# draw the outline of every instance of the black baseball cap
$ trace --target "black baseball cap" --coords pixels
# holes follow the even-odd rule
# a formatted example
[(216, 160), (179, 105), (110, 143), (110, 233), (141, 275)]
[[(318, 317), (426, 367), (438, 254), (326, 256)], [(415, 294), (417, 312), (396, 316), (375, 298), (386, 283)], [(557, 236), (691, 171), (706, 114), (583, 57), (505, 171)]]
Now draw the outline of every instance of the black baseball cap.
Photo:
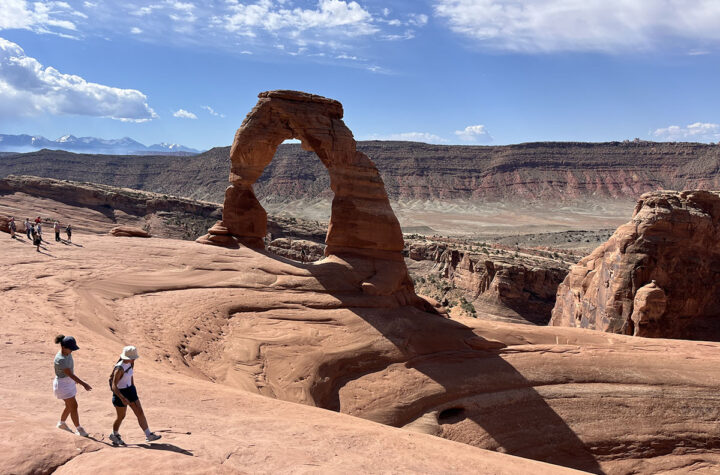
[(74, 351), (79, 349), (76, 342), (75, 338), (71, 336), (66, 336), (62, 339), (61, 344), (61, 346), (69, 349)]

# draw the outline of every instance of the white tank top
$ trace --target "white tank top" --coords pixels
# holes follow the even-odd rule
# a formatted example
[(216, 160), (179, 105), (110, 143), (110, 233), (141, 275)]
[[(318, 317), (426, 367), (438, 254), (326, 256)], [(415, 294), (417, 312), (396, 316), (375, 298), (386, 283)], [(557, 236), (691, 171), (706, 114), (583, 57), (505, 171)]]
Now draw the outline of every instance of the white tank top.
[(131, 386), (132, 384), (133, 369), (130, 363), (119, 362), (116, 365), (117, 368), (122, 368), (124, 372), (117, 384), (117, 387), (120, 389), (126, 388)]

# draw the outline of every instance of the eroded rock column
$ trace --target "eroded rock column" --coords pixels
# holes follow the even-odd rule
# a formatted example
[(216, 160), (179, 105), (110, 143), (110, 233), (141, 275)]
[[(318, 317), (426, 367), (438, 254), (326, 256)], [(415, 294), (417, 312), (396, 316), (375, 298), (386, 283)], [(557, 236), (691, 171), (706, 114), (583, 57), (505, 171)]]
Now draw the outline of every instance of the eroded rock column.
[(720, 192), (698, 191), (659, 191), (644, 194), (637, 204), (632, 220), (619, 228), (608, 241), (572, 267), (569, 274), (559, 287), (550, 325), (572, 326), (640, 336), (720, 341)]

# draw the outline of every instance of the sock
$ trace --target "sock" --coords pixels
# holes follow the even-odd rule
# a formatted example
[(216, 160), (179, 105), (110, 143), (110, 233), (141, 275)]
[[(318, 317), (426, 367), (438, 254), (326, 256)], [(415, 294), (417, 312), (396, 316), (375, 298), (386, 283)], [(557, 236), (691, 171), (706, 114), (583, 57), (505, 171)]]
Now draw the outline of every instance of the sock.
[(113, 435), (118, 436), (120, 435), (119, 432), (117, 432), (113, 430), (112, 433)]
[(146, 437), (150, 435), (152, 432), (149, 427), (144, 431), (146, 436)]

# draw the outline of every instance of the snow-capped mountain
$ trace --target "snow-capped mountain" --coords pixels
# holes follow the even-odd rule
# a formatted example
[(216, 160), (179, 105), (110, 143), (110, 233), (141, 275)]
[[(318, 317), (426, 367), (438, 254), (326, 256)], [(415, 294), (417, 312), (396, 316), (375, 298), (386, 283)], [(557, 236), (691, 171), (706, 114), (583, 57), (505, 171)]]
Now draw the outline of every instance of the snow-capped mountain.
[(127, 154), (132, 155), (157, 153), (162, 154), (195, 154), (201, 151), (178, 144), (159, 143), (147, 146), (128, 137), (117, 139), (103, 139), (92, 137), (76, 137), (70, 134), (61, 137), (55, 140), (50, 140), (42, 136), (18, 135), (6, 135), (0, 134), (0, 152), (29, 152), (43, 149), (64, 150), (72, 152), (102, 154)]

